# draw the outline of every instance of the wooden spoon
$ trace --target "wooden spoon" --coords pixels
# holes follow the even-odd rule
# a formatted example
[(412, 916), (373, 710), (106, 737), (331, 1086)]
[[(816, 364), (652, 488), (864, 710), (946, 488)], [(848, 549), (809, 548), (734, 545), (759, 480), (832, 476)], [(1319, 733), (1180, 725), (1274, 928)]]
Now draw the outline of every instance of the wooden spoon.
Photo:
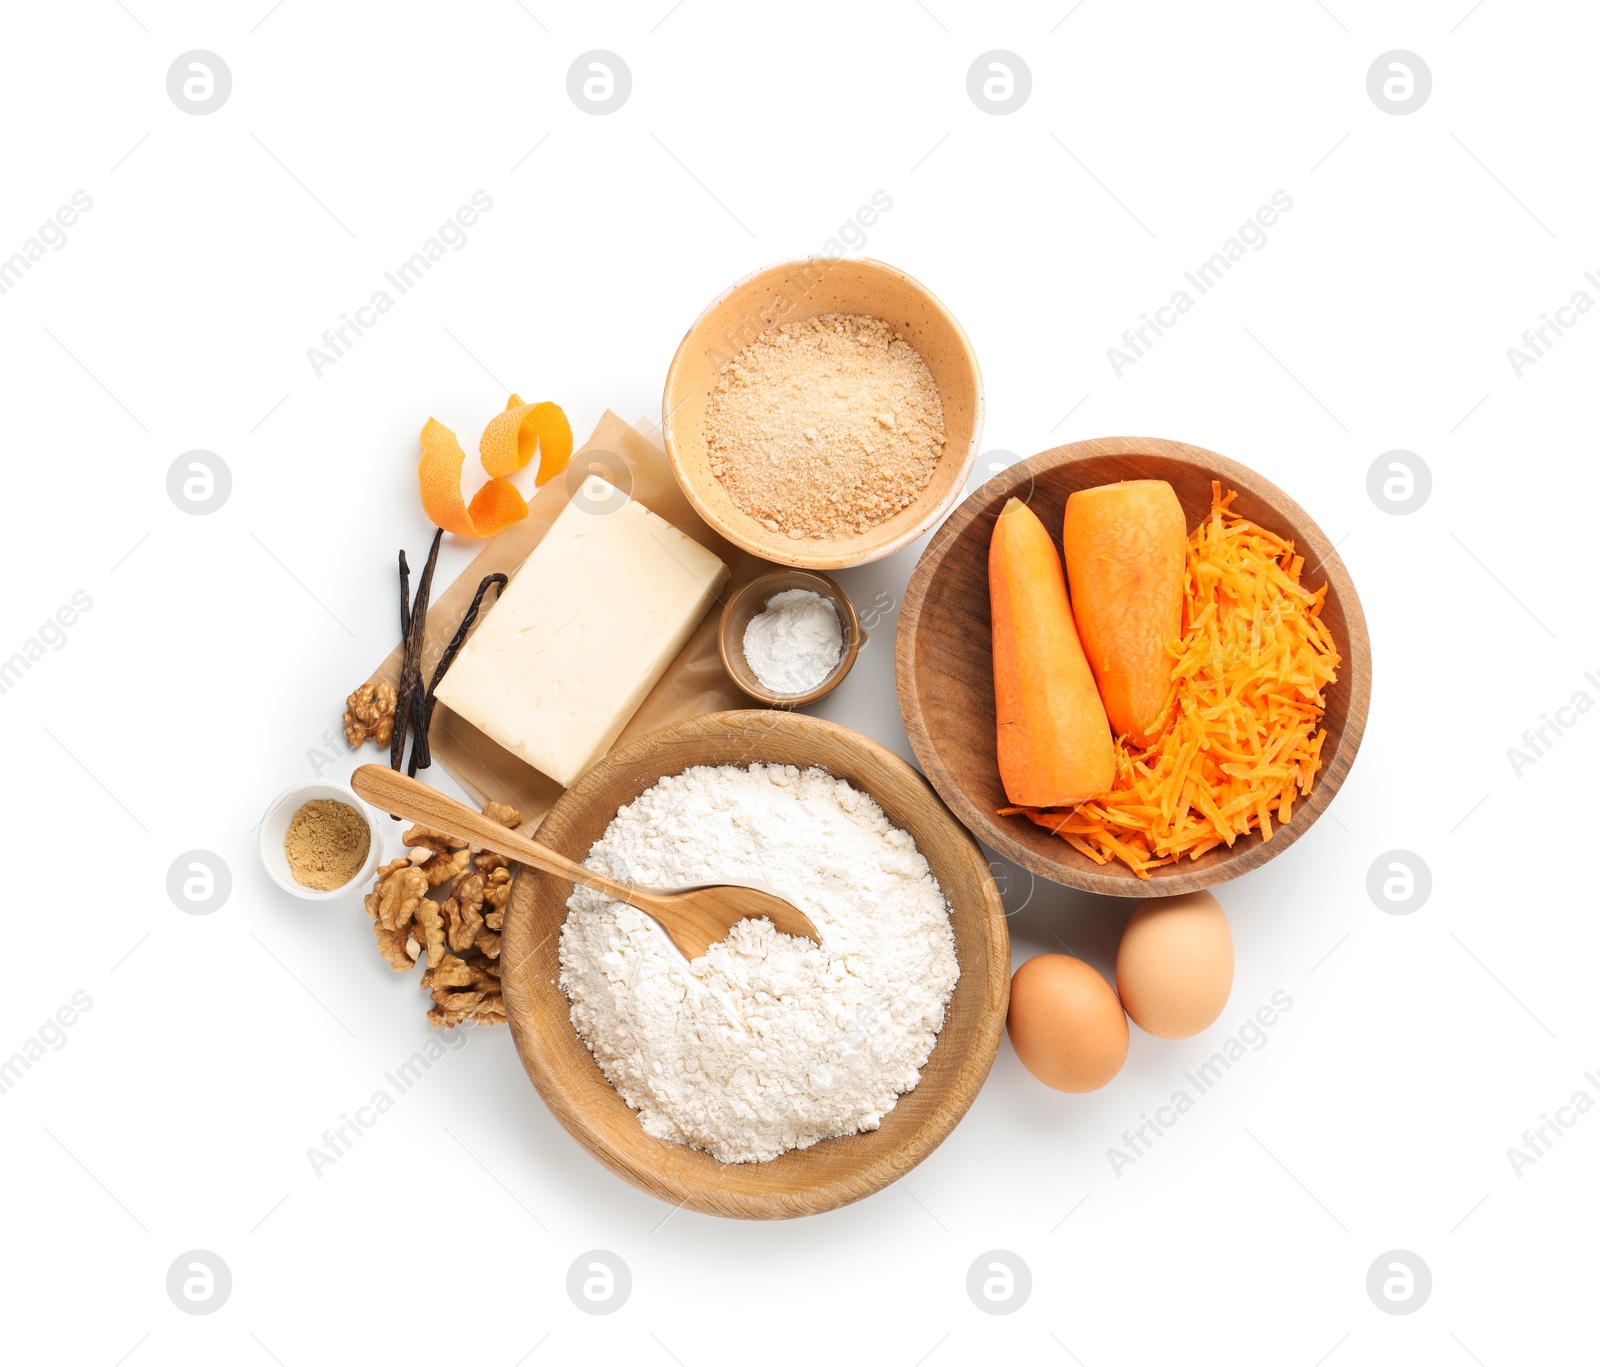
[(768, 892), (735, 885), (717, 885), (669, 893), (621, 883), (597, 873), (475, 811), (419, 781), (374, 763), (358, 767), (351, 780), (355, 793), (386, 812), (594, 890), (633, 907), (657, 921), (688, 960), (699, 958), (741, 920), (768, 917), (779, 932), (821, 942), (813, 923), (793, 905)]

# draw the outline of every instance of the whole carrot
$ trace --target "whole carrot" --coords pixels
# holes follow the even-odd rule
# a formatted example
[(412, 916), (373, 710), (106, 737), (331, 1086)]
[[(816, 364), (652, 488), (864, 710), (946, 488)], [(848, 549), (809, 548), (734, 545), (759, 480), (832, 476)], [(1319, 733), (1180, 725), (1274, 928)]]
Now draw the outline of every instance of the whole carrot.
[(1114, 733), (1141, 748), (1149, 747), (1165, 723), (1172, 696), (1173, 647), (1181, 634), (1187, 540), (1185, 516), (1171, 485), (1162, 480), (1135, 480), (1073, 492), (1067, 500), (1063, 528), (1063, 546), (1075, 621)]
[(1110, 788), (1114, 775), (1113, 740), (1104, 709), (1072, 619), (1060, 558), (1041, 520), (1014, 497), (1005, 504), (990, 539), (989, 570), (999, 775), (1011, 803), (1033, 807), (1069, 806)]

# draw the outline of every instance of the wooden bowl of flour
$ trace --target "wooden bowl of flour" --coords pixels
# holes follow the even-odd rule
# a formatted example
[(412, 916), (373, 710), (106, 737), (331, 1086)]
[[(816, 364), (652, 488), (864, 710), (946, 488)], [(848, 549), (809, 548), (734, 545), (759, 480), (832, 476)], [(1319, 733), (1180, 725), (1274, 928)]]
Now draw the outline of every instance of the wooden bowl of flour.
[(901, 1098), (875, 1131), (829, 1139), (765, 1162), (724, 1164), (696, 1149), (651, 1136), (605, 1078), (571, 1023), (568, 999), (559, 985), (558, 941), (572, 885), (542, 873), (519, 867), (509, 898), (500, 960), (508, 1020), (523, 1067), (555, 1117), (593, 1156), (619, 1176), (667, 1203), (726, 1218), (775, 1219), (822, 1213), (870, 1195), (904, 1176), (945, 1139), (975, 1099), (997, 1053), (1008, 1002), (1010, 956), (1003, 907), (984, 855), (917, 772), (891, 752), (846, 728), (803, 714), (753, 710), (704, 715), (670, 726), (616, 749), (566, 791), (539, 826), (539, 840), (580, 861), (620, 809), (664, 777), (697, 765), (777, 763), (820, 767), (872, 796), (893, 824), (912, 834), (950, 905), (960, 976), (918, 1087)]
[[(940, 519), (962, 494), (981, 439), (983, 405), (981, 373), (972, 347), (959, 323), (927, 288), (901, 271), (876, 260), (817, 257), (779, 264), (760, 271), (731, 286), (693, 323), (672, 360), (663, 397), (663, 442), (677, 479), (700, 516), (729, 541), (765, 559), (798, 568), (833, 569), (875, 561), (910, 543)], [(884, 320), (919, 353), (932, 376), (943, 408), (945, 443), (929, 482), (911, 504), (865, 532), (833, 540), (796, 540), (770, 529), (738, 507), (712, 471), (704, 433), (708, 406), (720, 371), (750, 342), (769, 328), (827, 314), (865, 315)]]

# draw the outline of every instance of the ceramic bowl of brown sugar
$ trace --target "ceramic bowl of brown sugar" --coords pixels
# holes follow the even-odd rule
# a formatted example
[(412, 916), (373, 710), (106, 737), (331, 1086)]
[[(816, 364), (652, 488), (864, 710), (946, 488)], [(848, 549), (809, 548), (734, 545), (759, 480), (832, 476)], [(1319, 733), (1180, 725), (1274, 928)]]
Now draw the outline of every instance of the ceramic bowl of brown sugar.
[(698, 513), (729, 541), (765, 559), (798, 568), (824, 570), (866, 563), (889, 555), (928, 531), (962, 495), (981, 437), (983, 405), (981, 373), (971, 345), (956, 319), (926, 287), (892, 266), (871, 259), (809, 258), (768, 267), (735, 284), (712, 303), (690, 328), (670, 364), (663, 400), (663, 440), (674, 474)]

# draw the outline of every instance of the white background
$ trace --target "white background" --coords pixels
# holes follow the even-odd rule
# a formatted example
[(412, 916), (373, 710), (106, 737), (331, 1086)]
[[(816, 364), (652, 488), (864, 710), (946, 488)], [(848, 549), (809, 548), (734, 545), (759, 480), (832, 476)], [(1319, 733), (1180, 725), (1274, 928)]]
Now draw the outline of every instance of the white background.
[[(1600, 271), (1591, 6), (1290, 0), (1242, 5), (858, 3), (327, 5), (96, 3), (9, 9), (0, 255), (16, 250), (79, 189), (94, 205), (0, 300), (6, 487), (0, 658), (82, 590), (93, 605), (1, 700), (13, 880), (0, 1058), (82, 991), (94, 1004), (0, 1100), (8, 1351), (82, 1364), (414, 1362), (1043, 1362), (1519, 1363), (1563, 1359), (1591, 1340), (1598, 1117), (1590, 1111), (1518, 1176), (1506, 1151), (1581, 1088), (1597, 1099), (1592, 769), (1600, 719), (1590, 714), (1518, 778), (1505, 751), (1600, 669), (1593, 619), (1593, 379), (1600, 319), (1589, 314), (1518, 379), (1505, 350)], [(266, 882), (250, 833), (271, 795), (321, 768), (342, 697), (394, 640), (393, 553), (427, 545), (413, 480), (417, 430), (430, 413), (472, 440), (510, 388), (565, 404), (581, 441), (604, 408), (650, 418), (681, 333), (720, 289), (762, 264), (818, 250), (875, 190), (894, 200), (860, 248), (923, 279), (965, 324), (983, 364), (995, 460), (1098, 434), (1163, 434), (1227, 453), (1290, 490), (1338, 543), (1365, 600), (1376, 666), (1372, 715), (1358, 765), (1324, 821), (1282, 858), (1221, 891), (1238, 947), (1233, 1002), (1206, 1036), (1177, 1044), (1135, 1034), (1125, 1071), (1099, 1094), (1069, 1098), (1034, 1083), (1006, 1044), (968, 1119), (926, 1163), (870, 1201), (801, 1223), (758, 1225), (675, 1213), (604, 1172), (545, 1113), (502, 1029), (476, 1032), (319, 1177), (306, 1153), (429, 1036), (422, 993), (380, 961), (359, 902), (301, 904)], [(860, 603), (889, 606), (854, 676), (817, 710), (908, 753), (891, 689), (893, 610), (921, 546), (841, 577)], [(1129, 908), (1003, 873), (1017, 959), (1065, 944), (1106, 970)], [(1105, 350), (1281, 189), (1294, 200), (1267, 240), (1120, 379)], [(494, 200), (467, 240), (318, 379), (305, 352), (478, 189)], [(1117, 1176), (1106, 1151), (1278, 990), (1294, 1007), (1147, 1155)], [(573, 58), (597, 47), (622, 55), (634, 78), (629, 102), (604, 118), (579, 111), (565, 89)], [(1380, 1314), (1364, 1290), (1368, 1265), (1396, 1247), (1427, 1261), (1435, 1287), (1417, 1314)], [(568, 1264), (596, 1247), (628, 1262), (632, 1297), (610, 1317), (581, 1314), (564, 1290)], [(179, 1314), (163, 1282), (187, 1249), (211, 1250), (232, 1268), (232, 1298), (208, 1317)], [(993, 1248), (1027, 1261), (1033, 1296), (1009, 1317), (981, 1314), (964, 1292), (968, 1265)], [(1419, 53), (1435, 82), (1424, 108), (1397, 118), (1368, 99), (1366, 70), (1391, 48)], [(190, 48), (221, 54), (234, 77), (226, 105), (196, 118), (167, 98), (166, 70)], [(1371, 862), (1398, 847), (1430, 866), (1432, 898), (1411, 916), (1383, 915), (1365, 892)], [(1367, 497), (1367, 467), (1395, 447), (1419, 453), (1434, 477), (1422, 510), (1392, 517)], [(168, 865), (192, 848), (222, 856), (234, 885), (220, 911), (186, 916), (166, 896)], [(196, 447), (222, 456), (234, 486), (219, 512), (191, 517), (167, 498), (167, 467)], [(1033, 73), (1027, 104), (995, 117), (967, 97), (967, 68), (991, 48), (1018, 53)], [(446, 547), (441, 583), (473, 549)]]

